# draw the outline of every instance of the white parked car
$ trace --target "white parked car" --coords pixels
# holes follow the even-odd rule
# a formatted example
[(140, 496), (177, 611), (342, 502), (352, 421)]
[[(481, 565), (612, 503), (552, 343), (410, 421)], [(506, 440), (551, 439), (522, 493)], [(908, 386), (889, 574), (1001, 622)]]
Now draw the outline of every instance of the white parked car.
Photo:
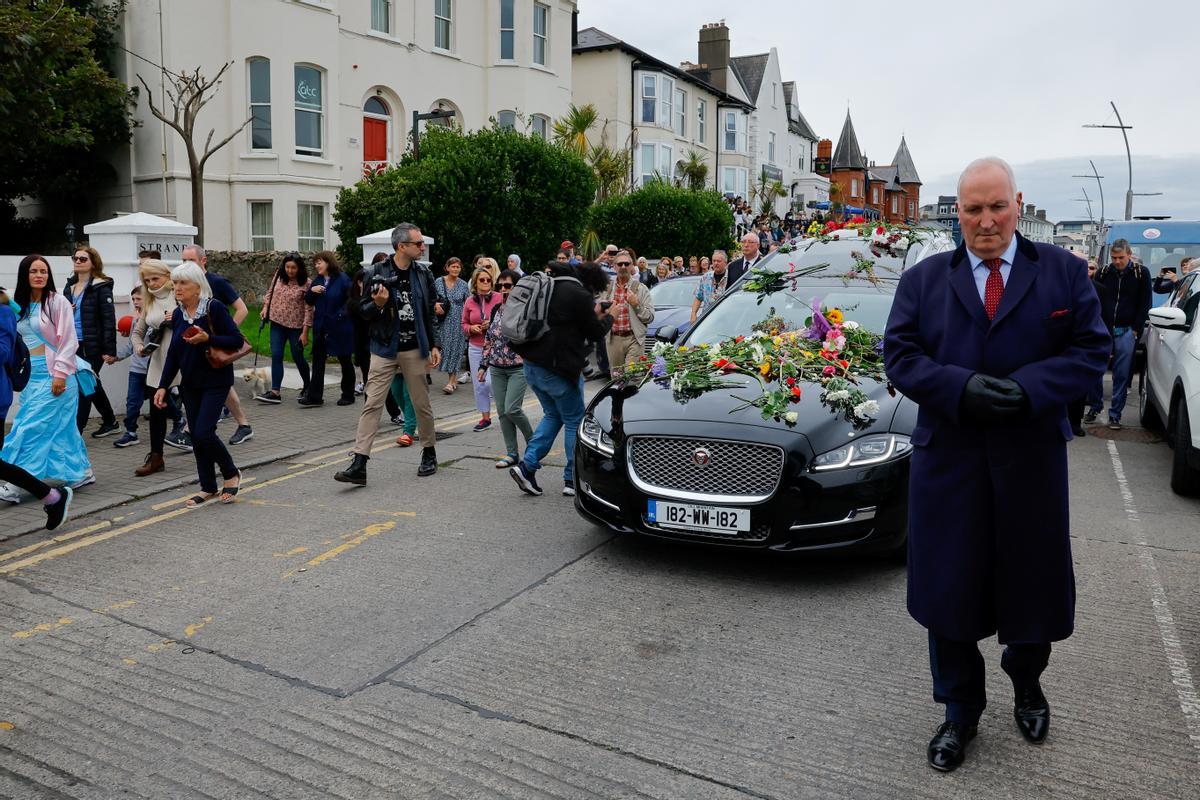
[(1150, 329), (1146, 336), (1146, 365), (1139, 392), (1141, 422), (1144, 427), (1165, 430), (1168, 444), (1173, 448), (1171, 487), (1177, 494), (1193, 496), (1200, 495), (1200, 322), (1197, 318), (1200, 307), (1200, 271), (1193, 271), (1179, 282), (1165, 305), (1149, 310)]

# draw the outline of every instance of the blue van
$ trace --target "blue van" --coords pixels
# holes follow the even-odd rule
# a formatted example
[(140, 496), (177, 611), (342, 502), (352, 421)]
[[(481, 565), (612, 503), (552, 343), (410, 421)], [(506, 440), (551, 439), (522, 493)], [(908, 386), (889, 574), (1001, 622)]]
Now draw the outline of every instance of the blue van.
[[(1114, 240), (1123, 238), (1129, 241), (1134, 258), (1149, 270), (1152, 279), (1169, 270), (1181, 276), (1180, 261), (1187, 257), (1200, 258), (1200, 221), (1190, 221), (1163, 219), (1136, 219), (1127, 221), (1112, 222), (1107, 225), (1104, 245), (1097, 263), (1102, 266), (1108, 263), (1109, 248)], [(1155, 305), (1161, 305), (1169, 295), (1158, 293), (1155, 297)]]

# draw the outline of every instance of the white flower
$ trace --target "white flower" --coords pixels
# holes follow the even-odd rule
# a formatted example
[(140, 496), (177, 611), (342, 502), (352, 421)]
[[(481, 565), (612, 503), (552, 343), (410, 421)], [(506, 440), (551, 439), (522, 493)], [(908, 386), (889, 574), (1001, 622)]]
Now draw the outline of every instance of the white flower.
[(765, 357), (765, 352), (763, 348), (760, 344), (756, 343), (752, 345), (752, 353), (755, 365), (764, 361)]
[(860, 328), (860, 324), (852, 320), (847, 320), (842, 323), (843, 330), (856, 330)]
[(872, 419), (876, 417), (880, 410), (879, 404), (873, 400), (867, 400), (855, 406), (853, 410), (854, 416), (860, 419)]
[(790, 424), (795, 424), (798, 419), (798, 413), (793, 411), (785, 413), (784, 417), (785, 421)]
[(760, 330), (756, 330), (751, 334), (751, 339), (760, 339), (767, 338), (767, 336), (764, 332)]
[(838, 403), (849, 399), (850, 395), (849, 391), (843, 390), (835, 390), (837, 391), (828, 392), (825, 396), (827, 402), (832, 403)]
[(661, 355), (668, 351), (672, 346), (669, 342), (659, 341), (652, 348), (651, 354), (656, 356)]

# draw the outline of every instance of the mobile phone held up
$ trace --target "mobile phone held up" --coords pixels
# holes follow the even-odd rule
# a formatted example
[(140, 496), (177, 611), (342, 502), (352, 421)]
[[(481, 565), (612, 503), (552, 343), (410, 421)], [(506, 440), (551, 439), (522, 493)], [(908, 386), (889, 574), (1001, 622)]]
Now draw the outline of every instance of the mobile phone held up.
[(602, 313), (607, 313), (613, 304), (613, 301), (601, 301), (599, 304)]

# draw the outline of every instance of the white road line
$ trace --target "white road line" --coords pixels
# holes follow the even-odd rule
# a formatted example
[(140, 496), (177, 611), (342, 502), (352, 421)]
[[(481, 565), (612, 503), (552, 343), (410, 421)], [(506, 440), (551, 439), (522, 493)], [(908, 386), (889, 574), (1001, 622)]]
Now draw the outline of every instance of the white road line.
[(1153, 553), (1146, 541), (1144, 530), (1123, 467), (1115, 442), (1109, 439), (1107, 444), (1115, 476), (1120, 489), (1127, 520), (1135, 535), (1139, 558), (1148, 576), (1153, 611), (1181, 710), (1185, 718), (1191, 741), (1200, 756), (1200, 696), (1197, 692), (1190, 667), (1185, 656)]

